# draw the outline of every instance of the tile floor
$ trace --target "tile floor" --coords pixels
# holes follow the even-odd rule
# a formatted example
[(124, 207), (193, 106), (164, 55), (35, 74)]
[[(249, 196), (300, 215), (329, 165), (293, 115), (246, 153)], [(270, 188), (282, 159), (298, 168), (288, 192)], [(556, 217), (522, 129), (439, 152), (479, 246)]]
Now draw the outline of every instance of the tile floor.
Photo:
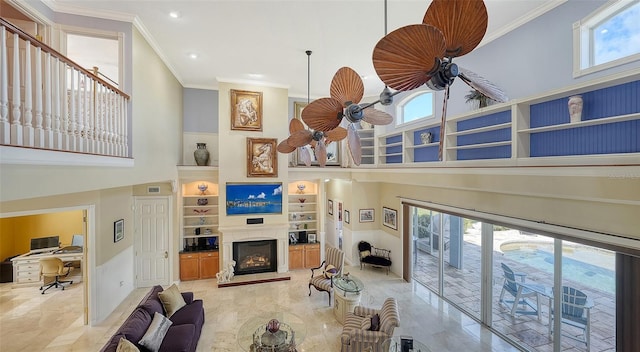
[[(291, 271), (291, 280), (253, 285), (219, 288), (214, 280), (204, 280), (183, 282), (179, 285), (181, 290), (194, 292), (196, 297), (204, 300), (205, 312), (205, 323), (197, 351), (232, 352), (243, 351), (236, 341), (236, 334), (240, 326), (252, 315), (274, 311), (288, 311), (297, 314), (305, 321), (307, 328), (306, 338), (299, 346), (299, 352), (315, 352), (340, 351), (340, 334), (343, 327), (335, 320), (332, 308), (328, 306), (326, 294), (313, 290), (310, 298), (308, 294), (309, 270)], [(51, 290), (42, 296), (36, 287), (11, 288), (11, 284), (0, 284), (0, 351), (98, 351), (135, 307), (149, 289), (143, 288), (137, 289), (104, 321), (95, 327), (83, 326), (81, 314), (82, 285), (75, 284), (64, 291)], [(376, 269), (367, 268), (361, 271), (358, 267), (346, 267), (347, 271), (362, 279), (366, 287), (361, 299), (363, 305), (378, 307), (386, 297), (395, 297), (399, 303), (401, 326), (395, 330), (395, 335), (410, 335), (423, 342), (434, 351), (516, 351), (518, 350), (421, 286), (407, 283), (392, 273), (388, 275)]]

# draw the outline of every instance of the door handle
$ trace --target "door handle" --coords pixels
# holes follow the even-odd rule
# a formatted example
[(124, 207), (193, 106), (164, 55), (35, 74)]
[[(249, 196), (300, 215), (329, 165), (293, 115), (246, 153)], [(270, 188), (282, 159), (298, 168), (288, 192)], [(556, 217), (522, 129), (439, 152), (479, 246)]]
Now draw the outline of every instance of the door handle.
[(168, 258), (168, 251), (165, 251), (164, 256), (164, 258)]

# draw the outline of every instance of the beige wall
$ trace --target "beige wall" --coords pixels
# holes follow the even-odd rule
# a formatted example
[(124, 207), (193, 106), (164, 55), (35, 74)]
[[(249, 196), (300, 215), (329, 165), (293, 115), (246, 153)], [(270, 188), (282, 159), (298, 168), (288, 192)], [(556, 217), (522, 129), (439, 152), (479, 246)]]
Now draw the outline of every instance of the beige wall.
[(33, 238), (53, 236), (59, 236), (60, 244), (70, 246), (73, 234), (84, 234), (83, 217), (83, 210), (72, 211), (4, 218), (0, 218), (0, 258), (3, 259), (7, 257), (27, 253), (30, 249), (30, 240)]
[[(609, 176), (569, 175), (547, 176), (542, 173), (559, 173), (552, 168), (545, 168), (541, 170), (526, 170), (530, 174), (522, 175), (507, 174), (513, 171), (508, 169), (491, 171), (477, 170), (473, 173), (461, 173), (454, 170), (407, 170), (399, 172), (355, 174), (355, 178), (384, 183), (381, 188), (380, 207), (375, 210), (377, 219), (382, 206), (400, 210), (400, 197), (430, 202), (533, 221), (640, 239), (640, 177), (613, 177)], [(612, 175), (617, 173), (614, 167), (607, 169)], [(377, 222), (386, 231), (390, 233), (395, 232)], [(599, 168), (591, 168), (593, 174), (597, 174)]]
[[(288, 93), (287, 89), (259, 86), (250, 86), (223, 82), (219, 82), (219, 141), (220, 145), (219, 162), (219, 183), (220, 211), (219, 222), (220, 226), (240, 226), (245, 225), (247, 216), (226, 216), (224, 204), (226, 193), (225, 186), (226, 182), (282, 182), (285, 200), (288, 184), (288, 178), (287, 169), (288, 155), (276, 152), (278, 163), (278, 177), (247, 177), (247, 138), (276, 138), (278, 142), (288, 137)], [(230, 93), (231, 89), (262, 92), (263, 106), (263, 131), (231, 131), (231, 102)], [(283, 203), (283, 215), (268, 215), (262, 216), (265, 224), (282, 224), (287, 223), (287, 209), (286, 202)]]

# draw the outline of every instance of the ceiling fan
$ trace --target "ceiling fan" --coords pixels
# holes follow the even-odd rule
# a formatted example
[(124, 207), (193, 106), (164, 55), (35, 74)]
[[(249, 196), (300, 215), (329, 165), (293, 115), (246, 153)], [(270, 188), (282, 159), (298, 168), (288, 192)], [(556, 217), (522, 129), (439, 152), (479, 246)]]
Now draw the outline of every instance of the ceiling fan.
[(509, 99), (500, 88), (480, 76), (453, 63), (453, 58), (464, 55), (475, 49), (485, 35), (488, 22), (488, 14), (483, 0), (463, 0), (459, 1), (443, 0), (433, 0), (425, 13), (422, 24), (409, 25), (398, 29), (383, 37), (375, 46), (372, 57), (374, 67), (379, 77), (387, 86), (399, 91), (411, 90), (426, 84), (431, 90), (445, 90), (439, 142), (439, 159), (442, 160), (442, 152), (447, 102), (449, 95), (449, 87), (458, 76), (468, 85), (493, 100), (504, 103)]
[[(315, 131), (307, 130), (303, 124), (299, 119), (294, 118), (290, 120), (289, 129), (290, 136), (286, 139), (279, 143), (276, 149), (282, 153), (290, 153), (294, 151), (298, 148), (310, 145), (320, 166), (325, 167), (327, 160), (327, 155), (326, 144), (339, 141), (347, 137), (347, 130), (341, 127), (338, 127), (329, 131)], [(300, 157), (306, 166), (311, 166), (311, 157), (308, 148), (301, 148)], [(306, 53), (308, 57), (308, 85), (309, 85), (310, 67), (310, 56), (313, 51), (307, 50)], [(308, 96), (307, 103), (309, 103), (309, 87), (308, 88)]]
[(371, 103), (358, 105), (364, 94), (364, 87), (361, 77), (352, 69), (348, 67), (341, 67), (332, 78), (330, 89), (330, 97), (317, 99), (310, 103), (302, 112), (302, 120), (313, 129), (331, 135), (338, 129), (344, 118), (347, 122), (347, 140), (350, 153), (355, 165), (360, 165), (362, 156), (360, 138), (354, 125), (362, 120), (373, 125), (385, 125), (391, 123), (393, 119), (388, 113), (375, 109), (371, 107), (382, 100)]

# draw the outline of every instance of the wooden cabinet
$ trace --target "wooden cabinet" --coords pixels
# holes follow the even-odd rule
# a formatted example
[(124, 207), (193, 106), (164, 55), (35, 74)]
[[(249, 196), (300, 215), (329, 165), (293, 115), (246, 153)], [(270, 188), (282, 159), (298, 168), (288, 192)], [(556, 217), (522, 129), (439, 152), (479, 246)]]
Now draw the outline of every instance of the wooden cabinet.
[(215, 278), (217, 273), (219, 272), (219, 256), (218, 252), (200, 252), (199, 255), (199, 263), (200, 279)]
[(314, 268), (320, 265), (320, 243), (315, 243), (313, 244), (305, 244), (289, 245), (289, 269), (292, 270), (307, 268)]
[(184, 281), (202, 279), (213, 278), (219, 270), (219, 253), (216, 251), (208, 251), (204, 252), (180, 253), (180, 279)]

